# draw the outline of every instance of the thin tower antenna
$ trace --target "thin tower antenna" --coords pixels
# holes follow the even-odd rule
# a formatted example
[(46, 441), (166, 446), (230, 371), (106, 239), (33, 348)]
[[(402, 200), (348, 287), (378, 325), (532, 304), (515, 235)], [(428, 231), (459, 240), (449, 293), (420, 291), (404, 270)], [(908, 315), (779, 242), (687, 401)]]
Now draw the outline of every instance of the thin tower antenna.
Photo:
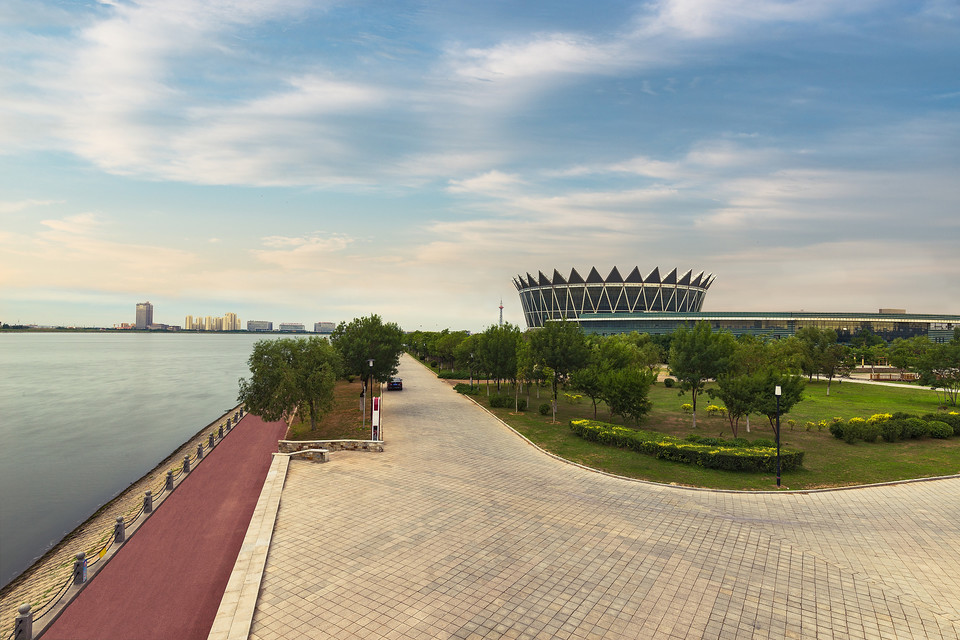
[(503, 308), (502, 299), (500, 300), (499, 311), (500, 309), (499, 318), (499, 325), (502, 326), (503, 322)]

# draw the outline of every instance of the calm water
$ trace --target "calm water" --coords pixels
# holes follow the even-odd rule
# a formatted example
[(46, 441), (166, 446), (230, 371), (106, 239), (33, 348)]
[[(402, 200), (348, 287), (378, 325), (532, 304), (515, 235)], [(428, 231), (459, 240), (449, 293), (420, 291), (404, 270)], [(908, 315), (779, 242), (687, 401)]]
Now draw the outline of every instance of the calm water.
[(0, 334), (0, 548), (0, 585), (6, 584), (93, 512), (156, 465), (182, 443), (237, 403), (238, 378), (250, 376), (246, 363), (255, 341), (273, 336), (241, 334), (43, 333)]

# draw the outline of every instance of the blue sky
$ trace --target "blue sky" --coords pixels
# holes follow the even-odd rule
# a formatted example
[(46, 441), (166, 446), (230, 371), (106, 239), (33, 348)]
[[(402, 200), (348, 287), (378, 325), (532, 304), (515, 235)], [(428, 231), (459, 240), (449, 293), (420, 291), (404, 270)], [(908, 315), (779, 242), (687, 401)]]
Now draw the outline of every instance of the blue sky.
[(518, 273), (621, 268), (715, 272), (704, 311), (872, 311), (885, 306), (930, 313), (960, 313), (960, 6), (957, 2), (665, 0), (657, 2), (346, 2), (207, 0), (68, 2), (6, 0), (0, 7), (0, 321), (107, 326), (134, 319), (134, 303), (150, 299), (158, 322), (181, 324), (186, 313), (291, 322), (339, 321), (374, 312), (409, 329), (481, 328), (496, 321), (501, 297), (506, 321), (523, 322), (512, 278)]

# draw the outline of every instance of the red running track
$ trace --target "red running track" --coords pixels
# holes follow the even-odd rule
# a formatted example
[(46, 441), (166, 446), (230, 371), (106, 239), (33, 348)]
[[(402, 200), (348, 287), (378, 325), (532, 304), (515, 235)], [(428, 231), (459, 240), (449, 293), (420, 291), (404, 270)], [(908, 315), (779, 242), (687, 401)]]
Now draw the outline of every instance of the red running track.
[(166, 640), (171, 638), (204, 640), (208, 635), (233, 568), (277, 446), (286, 429), (284, 422), (267, 423), (250, 413), (196, 466), (43, 635), (43, 640)]

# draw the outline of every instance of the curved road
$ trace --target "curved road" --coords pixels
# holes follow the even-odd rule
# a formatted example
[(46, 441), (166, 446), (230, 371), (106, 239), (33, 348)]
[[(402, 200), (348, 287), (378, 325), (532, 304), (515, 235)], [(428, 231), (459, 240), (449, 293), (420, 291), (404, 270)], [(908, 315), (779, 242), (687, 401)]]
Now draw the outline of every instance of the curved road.
[(335, 452), (327, 465), (291, 460), (250, 637), (262, 640), (296, 637), (322, 638), (960, 638), (960, 478), (810, 494), (754, 494), (688, 490), (614, 478), (572, 466), (540, 452), (408, 358), (403, 360), (404, 391), (385, 394), (384, 406), (385, 453)]

